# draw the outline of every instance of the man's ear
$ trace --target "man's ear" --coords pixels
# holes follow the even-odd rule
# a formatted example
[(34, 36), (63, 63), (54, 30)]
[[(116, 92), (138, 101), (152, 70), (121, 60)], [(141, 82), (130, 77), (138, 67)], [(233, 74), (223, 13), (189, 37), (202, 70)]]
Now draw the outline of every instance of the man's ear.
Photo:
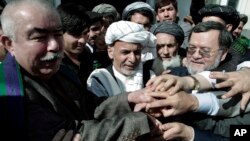
[(114, 52), (114, 47), (108, 46), (107, 50), (108, 52), (109, 57), (112, 61)]
[(228, 49), (224, 49), (226, 50), (223, 50), (222, 57), (221, 56), (221, 61), (224, 61), (228, 53)]
[(156, 13), (156, 21), (159, 22), (160, 20), (159, 21), (159, 17)]
[(14, 56), (14, 49), (12, 45), (12, 40), (8, 37), (4, 35), (1, 36), (1, 41), (3, 45), (8, 52), (10, 52), (11, 55)]

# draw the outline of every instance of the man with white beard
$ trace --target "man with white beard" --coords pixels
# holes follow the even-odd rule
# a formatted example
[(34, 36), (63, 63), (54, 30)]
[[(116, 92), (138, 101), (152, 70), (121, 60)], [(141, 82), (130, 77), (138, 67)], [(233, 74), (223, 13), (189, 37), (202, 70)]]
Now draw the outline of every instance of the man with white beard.
[(160, 75), (166, 70), (170, 68), (177, 67), (181, 66), (181, 58), (178, 54), (178, 51), (183, 42), (184, 38), (184, 33), (181, 27), (177, 24), (173, 22), (169, 22), (165, 21), (166, 22), (161, 22), (154, 25), (151, 27), (150, 32), (154, 34), (157, 38), (156, 42), (157, 54), (157, 58), (148, 61), (144, 63), (144, 72), (147, 72), (147, 70), (152, 70), (156, 75)]

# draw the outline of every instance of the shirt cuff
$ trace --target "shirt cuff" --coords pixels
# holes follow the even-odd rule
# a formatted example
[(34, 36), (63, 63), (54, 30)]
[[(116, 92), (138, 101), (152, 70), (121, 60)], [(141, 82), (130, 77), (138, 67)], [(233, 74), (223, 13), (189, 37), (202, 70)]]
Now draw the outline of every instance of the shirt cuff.
[(250, 68), (250, 61), (245, 61), (243, 62), (238, 65), (237, 66), (237, 70), (239, 70), (244, 67), (246, 67)]
[(213, 116), (217, 115), (217, 114), (219, 110), (219, 102), (216, 96), (212, 93), (199, 93), (195, 94), (192, 94), (198, 99), (199, 105), (199, 106), (197, 110), (195, 112), (205, 113), (205, 114)]

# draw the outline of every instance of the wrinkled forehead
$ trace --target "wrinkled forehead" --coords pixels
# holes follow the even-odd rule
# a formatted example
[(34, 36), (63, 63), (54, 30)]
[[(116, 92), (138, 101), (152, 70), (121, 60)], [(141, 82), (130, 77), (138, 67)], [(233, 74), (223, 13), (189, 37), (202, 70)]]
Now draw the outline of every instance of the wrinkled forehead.
[(17, 37), (23, 36), (27, 37), (33, 34), (40, 33), (44, 33), (44, 34), (56, 32), (61, 31), (62, 29), (60, 18), (58, 17), (57, 13), (51, 11), (41, 10), (33, 11), (33, 9), (27, 9), (21, 11), (16, 15), (20, 18), (18, 18), (17, 26), (15, 28), (15, 33), (19, 36)]
[(27, 7), (26, 9), (22, 8), (19, 9), (14, 16), (14, 18), (17, 18), (17, 16), (19, 20), (19, 24), (24, 23), (28, 23), (40, 25), (44, 25), (49, 24), (47, 25), (56, 24), (54, 25), (58, 24), (61, 25), (61, 22), (58, 13), (55, 11), (47, 9), (38, 9), (34, 7)]

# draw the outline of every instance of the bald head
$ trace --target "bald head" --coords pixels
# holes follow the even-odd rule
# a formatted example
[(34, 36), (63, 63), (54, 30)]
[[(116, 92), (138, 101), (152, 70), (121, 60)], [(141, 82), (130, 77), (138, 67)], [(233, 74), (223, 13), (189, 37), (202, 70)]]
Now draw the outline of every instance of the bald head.
[(13, 1), (9, 2), (3, 11), (1, 19), (3, 31), (2, 42), (5, 46), (5, 47), (12, 56), (14, 56), (19, 65), (29, 73), (34, 76), (46, 79), (51, 77), (52, 75), (56, 73), (59, 68), (63, 53), (63, 40), (62, 36), (63, 34), (61, 21), (56, 9), (44, 0), (21, 0), (17, 1)]
[(17, 31), (19, 25), (23, 24), (25, 21), (26, 20), (32, 20), (32, 18), (36, 18), (37, 16), (42, 15), (46, 16), (47, 15), (43, 13), (47, 13), (54, 14), (57, 19), (57, 16), (59, 20), (59, 18), (58, 14), (56, 10), (51, 4), (44, 0), (13, 0), (7, 4), (2, 13), (1, 18), (2, 27), (4, 34), (8, 36), (13, 39), (17, 39), (15, 35)]

